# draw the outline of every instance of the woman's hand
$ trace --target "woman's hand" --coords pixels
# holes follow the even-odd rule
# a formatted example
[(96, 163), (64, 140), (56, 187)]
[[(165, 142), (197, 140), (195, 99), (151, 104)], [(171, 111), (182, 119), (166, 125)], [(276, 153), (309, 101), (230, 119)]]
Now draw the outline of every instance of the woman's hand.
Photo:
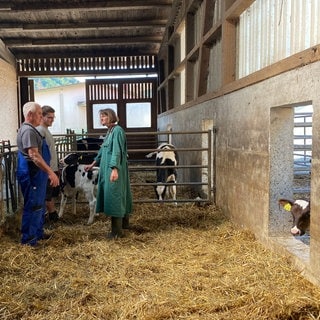
[(95, 161), (93, 162), (89, 165), (86, 165), (84, 168), (84, 169), (86, 172), (92, 170), (92, 169), (94, 166), (96, 162)]
[(113, 168), (111, 172), (110, 178), (110, 182), (114, 182), (115, 181), (118, 179), (118, 170), (117, 168)]

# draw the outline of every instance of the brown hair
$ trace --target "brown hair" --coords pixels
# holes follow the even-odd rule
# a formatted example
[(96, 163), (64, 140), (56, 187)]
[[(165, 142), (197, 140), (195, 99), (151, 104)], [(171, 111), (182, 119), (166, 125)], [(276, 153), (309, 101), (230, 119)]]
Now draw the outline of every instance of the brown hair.
[(102, 114), (108, 116), (109, 118), (110, 123), (115, 123), (119, 121), (119, 119), (116, 113), (113, 109), (109, 108), (105, 108), (107, 109), (103, 109), (99, 111), (100, 116)]
[(45, 105), (43, 106), (42, 107), (42, 115), (45, 116), (49, 113), (55, 113), (54, 107), (53, 109), (51, 106)]

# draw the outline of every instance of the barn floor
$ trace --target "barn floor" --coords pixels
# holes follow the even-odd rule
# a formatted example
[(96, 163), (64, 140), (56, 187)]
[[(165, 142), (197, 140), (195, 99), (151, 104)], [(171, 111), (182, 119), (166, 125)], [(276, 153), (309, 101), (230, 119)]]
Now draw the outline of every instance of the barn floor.
[(88, 215), (86, 205), (82, 205), (77, 216), (72, 216), (70, 207), (63, 220), (51, 226), (52, 238), (42, 243), (37, 250), (18, 244), (17, 223), (14, 218), (0, 236), (0, 250), (1, 254), (0, 271), (1, 282), (0, 291), (0, 318), (4, 320), (81, 319), (129, 320), (210, 319), (229, 320), (320, 319), (320, 289), (309, 282), (293, 267), (291, 260), (263, 247), (250, 232), (237, 228), (213, 206), (199, 207), (194, 204), (186, 204), (175, 206), (168, 204), (136, 204), (131, 221), (132, 229), (127, 231), (125, 238), (110, 241), (105, 238), (110, 222), (105, 216), (99, 216), (92, 226), (85, 225)]

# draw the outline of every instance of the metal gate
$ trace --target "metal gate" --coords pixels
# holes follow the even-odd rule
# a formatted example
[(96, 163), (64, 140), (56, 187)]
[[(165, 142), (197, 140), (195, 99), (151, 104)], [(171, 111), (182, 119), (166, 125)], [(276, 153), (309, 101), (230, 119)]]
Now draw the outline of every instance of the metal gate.
[[(177, 187), (177, 200), (166, 199), (161, 202), (194, 202), (198, 203), (205, 202), (215, 202), (215, 171), (216, 137), (215, 130), (208, 131), (176, 132), (169, 131), (167, 132), (141, 132), (137, 134), (142, 137), (145, 134), (154, 136), (158, 143), (169, 142), (171, 136), (175, 142), (176, 150), (179, 155), (179, 162), (176, 168), (178, 172)], [(22, 198), (20, 194), (15, 174), (16, 170), (17, 148), (9, 144), (0, 146), (0, 158), (1, 162), (0, 179), (1, 186), (0, 191), (1, 220), (3, 220), (5, 215), (15, 213), (22, 204)], [(137, 189), (142, 189), (141, 196), (134, 196), (134, 203), (143, 203), (158, 202), (152, 189), (157, 183), (146, 182), (145, 178), (154, 175), (157, 169), (154, 159), (146, 159), (145, 155), (158, 149), (153, 148), (146, 148), (144, 144), (137, 147), (128, 149), (129, 165), (129, 169), (133, 193)], [(90, 137), (90, 134), (73, 134), (54, 135), (56, 143), (58, 158), (63, 158), (67, 153), (75, 152), (87, 154), (96, 154), (98, 150), (77, 150), (77, 140)], [(190, 145), (191, 140), (199, 142)], [(135, 133), (127, 133), (127, 137), (131, 134), (138, 135)], [(140, 154), (140, 157), (135, 157), (136, 154)]]
[(310, 194), (311, 182), (312, 155), (312, 120), (313, 112), (303, 112), (295, 112), (294, 119), (294, 152), (293, 156), (294, 162), (294, 175), (293, 179), (294, 183), (294, 189), (293, 191), (295, 195), (303, 195)]
[(0, 165), (1, 163), (0, 172), (0, 224), (4, 221), (7, 214), (11, 214), (16, 213), (19, 204), (22, 200), (18, 190), (18, 186), (16, 178), (17, 154), (17, 149), (15, 146), (11, 146), (10, 141), (2, 140), (4, 141), (0, 141)]
[[(165, 142), (173, 143), (179, 156), (179, 162), (176, 168), (178, 172), (177, 187), (178, 191), (184, 189), (189, 195), (188, 197), (184, 196), (175, 201), (167, 199), (162, 202), (215, 202), (215, 172), (216, 138), (215, 129), (207, 131), (192, 131), (184, 132), (165, 131), (147, 132), (126, 132), (127, 140), (134, 134), (136, 142), (133, 147), (128, 146), (128, 156), (131, 185), (134, 192), (138, 189), (142, 189), (146, 192), (138, 193), (148, 197), (134, 197), (134, 203), (140, 203), (157, 202), (151, 187), (157, 186), (155, 175), (157, 169), (154, 159), (148, 159), (145, 157), (148, 153), (158, 150), (155, 148), (151, 148), (144, 143), (146, 136), (150, 137), (159, 144)], [(67, 153), (74, 152), (82, 153), (87, 160), (88, 154), (95, 155), (99, 147), (95, 147), (97, 136), (92, 134), (77, 134), (73, 133), (65, 135), (54, 135), (58, 154), (58, 158), (63, 158)], [(80, 141), (85, 139), (94, 141), (90, 147), (90, 142), (86, 144), (87, 150), (77, 149)], [(154, 182), (146, 182), (146, 180), (154, 180)], [(190, 147), (190, 141), (195, 142)], [(185, 172), (192, 171), (192, 175)]]
[[(179, 157), (179, 161), (177, 166), (165, 166), (162, 168), (170, 168), (174, 167), (178, 173), (177, 184), (177, 200), (169, 199), (162, 200), (162, 202), (214, 202), (215, 198), (215, 131), (210, 130), (208, 131), (198, 131), (180, 132), (168, 131), (147, 133), (154, 135), (159, 143), (177, 141), (179, 141), (174, 143), (176, 151)], [(142, 203), (159, 202), (150, 190), (150, 186), (154, 187), (158, 185), (157, 181), (151, 182), (143, 181), (144, 177), (154, 176), (157, 169), (154, 159), (150, 161), (145, 158), (145, 155), (158, 149), (150, 149), (138, 148), (128, 150), (129, 160), (129, 169), (131, 176), (131, 185), (133, 190), (140, 188), (147, 192), (142, 192), (143, 197), (135, 198), (134, 203)], [(137, 157), (140, 159), (144, 158), (146, 159), (143, 161), (130, 160), (130, 155), (140, 153), (144, 156)], [(134, 181), (134, 174), (141, 174), (140, 181)], [(190, 147), (190, 141), (199, 141), (198, 145), (194, 144)], [(171, 185), (171, 183), (165, 183), (161, 185)], [(193, 174), (189, 174), (192, 170)]]

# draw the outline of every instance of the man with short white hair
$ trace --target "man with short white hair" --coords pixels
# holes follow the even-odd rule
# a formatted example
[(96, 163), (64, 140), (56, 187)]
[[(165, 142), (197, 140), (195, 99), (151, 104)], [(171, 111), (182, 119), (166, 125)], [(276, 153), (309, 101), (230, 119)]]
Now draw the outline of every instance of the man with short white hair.
[(43, 230), (45, 207), (46, 186), (48, 177), (53, 187), (59, 185), (59, 180), (57, 176), (50, 167), (50, 152), (47, 143), (36, 128), (40, 124), (42, 117), (42, 110), (40, 105), (35, 102), (27, 102), (23, 107), (23, 114), (25, 119), (18, 131), (17, 138), (18, 154), (17, 177), (24, 199), (24, 204), (22, 216), (21, 231), (22, 235), (21, 239), (21, 243), (25, 245), (36, 246), (38, 241), (47, 238)]

